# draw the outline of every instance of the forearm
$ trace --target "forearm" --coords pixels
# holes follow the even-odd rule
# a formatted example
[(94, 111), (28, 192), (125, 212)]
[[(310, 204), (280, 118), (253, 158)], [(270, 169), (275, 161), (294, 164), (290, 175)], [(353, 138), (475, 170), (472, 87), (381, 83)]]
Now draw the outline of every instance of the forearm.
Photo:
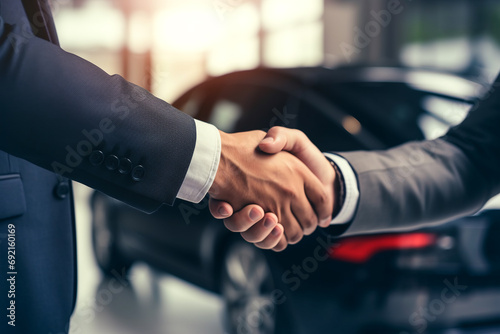
[(497, 169), (500, 164), (500, 131), (497, 129), (500, 124), (500, 75), (492, 85), (481, 101), (472, 108), (467, 117), (461, 124), (451, 129), (443, 138), (443, 139), (459, 148), (467, 158), (477, 169), (479, 175), (488, 180), (487, 184), (484, 190), (490, 198), (500, 192), (500, 174)]
[[(0, 17), (0, 98), (2, 105), (0, 116), (0, 149), (27, 160), (61, 175), (81, 182), (146, 211), (152, 211), (162, 203), (172, 203), (179, 190), (190, 162), (196, 139), (194, 120), (164, 102), (118, 76), (111, 76), (83, 59), (65, 52), (58, 47), (35, 37), (27, 37), (20, 27), (5, 24)], [(102, 151), (105, 158), (111, 156), (130, 160), (132, 168), (143, 165), (145, 173), (137, 173), (141, 180), (135, 180), (127, 165), (122, 174), (118, 169), (109, 170), (103, 162), (95, 166), (89, 159), (93, 151)]]
[(375, 231), (411, 228), (424, 224), (436, 223), (473, 213), (480, 209), (488, 199), (500, 192), (500, 175), (497, 168), (500, 163), (500, 133), (497, 128), (500, 121), (500, 76), (492, 86), (490, 90), (477, 105), (472, 108), (464, 122), (453, 128), (441, 139), (416, 143), (410, 143), (391, 150), (378, 152), (355, 152), (342, 154), (353, 166), (359, 180), (360, 196), (357, 212), (347, 233), (361, 233), (367, 231)]
[(344, 235), (413, 229), (422, 225), (438, 223), (476, 212), (490, 197), (484, 190), (488, 182), (460, 149), (441, 139), (432, 141), (409, 143), (387, 151), (341, 153), (350, 163), (356, 171), (359, 183), (360, 196), (357, 210), (353, 220)]

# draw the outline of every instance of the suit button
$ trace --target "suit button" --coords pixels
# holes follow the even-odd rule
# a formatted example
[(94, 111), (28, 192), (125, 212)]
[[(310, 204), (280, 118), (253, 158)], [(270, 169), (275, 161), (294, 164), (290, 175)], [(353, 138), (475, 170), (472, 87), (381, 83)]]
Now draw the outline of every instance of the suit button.
[(54, 190), (55, 196), (60, 199), (64, 199), (69, 195), (70, 191), (70, 187), (68, 182), (63, 181), (63, 182), (58, 183)]
[(104, 160), (104, 154), (102, 151), (96, 150), (97, 151), (93, 151), (89, 157), (90, 163), (95, 166), (101, 165)]
[(117, 169), (120, 163), (120, 161), (118, 157), (114, 155), (109, 155), (111, 156), (106, 157), (105, 162), (104, 160), (105, 165), (108, 170), (113, 171)]
[(131, 176), (134, 181), (141, 181), (143, 178), (145, 174), (145, 170), (143, 166), (141, 165), (137, 165), (132, 171), (132, 172)]
[(126, 158), (122, 158), (120, 161), (119, 167), (118, 169), (121, 174), (128, 174), (131, 172), (132, 168), (132, 161)]

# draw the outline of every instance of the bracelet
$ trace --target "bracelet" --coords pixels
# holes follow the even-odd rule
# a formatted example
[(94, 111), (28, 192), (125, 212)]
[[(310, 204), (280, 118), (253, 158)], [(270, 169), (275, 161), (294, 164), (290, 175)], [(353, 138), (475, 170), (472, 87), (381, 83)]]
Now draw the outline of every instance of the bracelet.
[(338, 183), (336, 182), (334, 184), (336, 183), (338, 189), (334, 189), (335, 193), (339, 195), (335, 200), (337, 204), (332, 215), (332, 218), (336, 218), (335, 217), (340, 211), (345, 201), (345, 184), (342, 173), (340, 171), (338, 167), (332, 160), (328, 159), (330, 163), (335, 171), (336, 177), (336, 181), (338, 180)]

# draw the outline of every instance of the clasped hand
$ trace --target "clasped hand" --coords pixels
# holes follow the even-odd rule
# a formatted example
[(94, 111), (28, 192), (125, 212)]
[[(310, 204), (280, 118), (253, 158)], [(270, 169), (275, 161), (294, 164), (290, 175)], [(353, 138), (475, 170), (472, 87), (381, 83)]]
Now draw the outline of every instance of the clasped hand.
[(303, 236), (313, 233), (317, 226), (325, 227), (330, 224), (334, 207), (335, 172), (330, 163), (302, 132), (275, 126), (267, 132), (258, 131), (230, 134), (221, 132), (221, 157), (217, 173), (213, 184), (209, 191), (211, 212), (214, 217), (221, 219), (225, 218), (224, 223), (229, 230), (240, 233), (244, 239), (260, 248), (278, 251), (284, 250), (288, 244), (298, 243)]

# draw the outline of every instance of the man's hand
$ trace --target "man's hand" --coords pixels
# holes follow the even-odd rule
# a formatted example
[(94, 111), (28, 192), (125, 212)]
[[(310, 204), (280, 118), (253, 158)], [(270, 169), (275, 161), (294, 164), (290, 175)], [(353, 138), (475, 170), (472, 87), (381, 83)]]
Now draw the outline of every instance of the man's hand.
[[(333, 211), (333, 206), (336, 202), (335, 193), (335, 189), (338, 189), (338, 182), (334, 170), (329, 162), (319, 150), (307, 137), (304, 133), (298, 130), (289, 129), (281, 127), (273, 127), (267, 134), (264, 139), (260, 142), (259, 147), (262, 151), (270, 154), (274, 154), (283, 150), (291, 153), (297, 157), (318, 177), (321, 182), (328, 201), (331, 205), (329, 208)], [(233, 208), (230, 204), (220, 201), (210, 200), (210, 209), (215, 218), (225, 219), (225, 225), (231, 230), (237, 228), (242, 234), (245, 239), (250, 242), (255, 242), (250, 238), (246, 238), (246, 233), (250, 231), (252, 236), (255, 235), (259, 236), (259, 242), (255, 243), (257, 247), (265, 249), (272, 248), (277, 251), (281, 250), (280, 247), (270, 247), (275, 241), (279, 232), (275, 229), (271, 229), (262, 222), (265, 221), (272, 221), (276, 218), (269, 212), (264, 217), (264, 211), (258, 205), (249, 205), (233, 215)], [(319, 224), (322, 227), (328, 227), (332, 219), (330, 210), (329, 216), (323, 216)], [(252, 212), (260, 214), (250, 215)], [(311, 231), (304, 231), (306, 235)], [(279, 246), (283, 245), (281, 240)]]
[[(257, 147), (266, 134), (262, 130), (242, 133), (228, 134), (221, 132), (222, 151), (218, 170), (213, 184), (209, 191), (211, 199), (215, 199), (227, 202), (232, 206), (229, 210), (241, 210), (240, 215), (246, 215), (252, 222), (252, 226), (236, 221), (226, 222), (226, 226), (232, 231), (241, 232), (245, 239), (263, 248), (284, 249), (288, 243), (296, 243), (301, 240), (303, 234), (311, 234), (316, 228), (320, 220), (330, 219), (332, 211), (333, 202), (329, 193), (315, 175), (297, 158), (286, 152), (281, 152), (271, 155), (261, 152)], [(270, 240), (263, 240), (263, 235), (267, 237), (270, 233)], [(220, 217), (220, 208), (214, 216)], [(261, 207), (252, 206), (243, 208), (251, 204), (256, 204)], [(268, 214), (264, 216), (264, 212), (274, 213), (275, 215)], [(284, 237), (283, 228), (278, 223), (282, 224), (284, 228)]]

